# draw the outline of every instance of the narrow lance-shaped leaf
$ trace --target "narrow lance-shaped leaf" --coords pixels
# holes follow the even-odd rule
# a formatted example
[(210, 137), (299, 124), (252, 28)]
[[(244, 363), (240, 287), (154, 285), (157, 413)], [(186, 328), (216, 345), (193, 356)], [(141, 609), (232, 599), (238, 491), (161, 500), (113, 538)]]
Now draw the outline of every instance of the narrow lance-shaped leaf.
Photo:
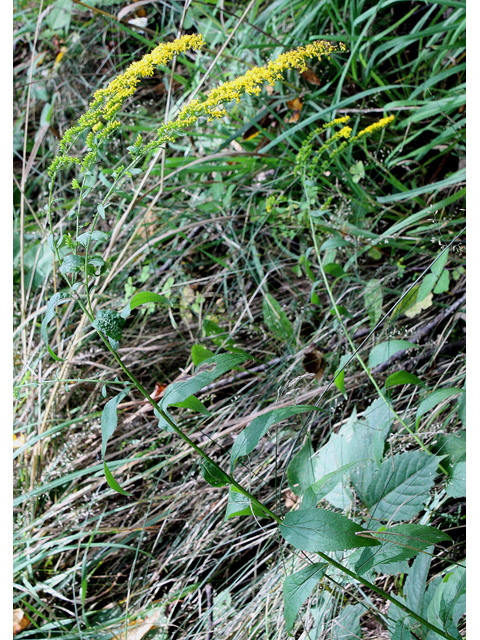
[(107, 442), (114, 432), (117, 426), (117, 408), (119, 404), (128, 393), (130, 389), (126, 388), (109, 401), (106, 404), (102, 412), (101, 420), (102, 442), (101, 453), (104, 464), (104, 468), (107, 481), (110, 487), (123, 495), (132, 495), (122, 489), (111, 473), (105, 461), (105, 457)]

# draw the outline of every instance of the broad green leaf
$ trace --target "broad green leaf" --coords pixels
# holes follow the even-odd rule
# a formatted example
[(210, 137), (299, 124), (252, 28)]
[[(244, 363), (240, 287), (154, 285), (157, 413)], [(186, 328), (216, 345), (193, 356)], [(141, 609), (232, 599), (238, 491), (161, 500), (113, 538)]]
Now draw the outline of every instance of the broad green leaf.
[(122, 331), (126, 321), (118, 312), (110, 309), (104, 309), (97, 311), (96, 318), (91, 325), (101, 333), (109, 338), (109, 341), (113, 349), (117, 349), (122, 336)]
[(267, 293), (263, 300), (263, 315), (264, 321), (270, 331), (280, 340), (289, 340), (293, 335), (293, 326), (278, 302), (274, 299), (272, 295)]
[(437, 276), (432, 273), (427, 274), (421, 283), (417, 295), (417, 302), (423, 301), (432, 291), (437, 281)]
[(440, 403), (449, 398), (462, 392), (462, 389), (450, 388), (446, 388), (444, 389), (439, 389), (429, 394), (420, 404), (416, 413), (416, 423), (417, 429), (422, 416), (429, 412)]
[(329, 263), (324, 266), (324, 270), (327, 274), (331, 275), (336, 278), (338, 278), (347, 275), (341, 266), (335, 263)]
[(105, 461), (105, 457), (107, 442), (114, 432), (117, 426), (117, 408), (119, 404), (128, 393), (129, 393), (130, 389), (126, 388), (109, 401), (106, 404), (102, 412), (101, 419), (101, 427), (102, 439), (101, 454), (104, 464), (105, 475), (108, 483), (112, 489), (124, 495), (130, 495), (121, 488), (111, 473)]
[(402, 370), (392, 374), (386, 379), (385, 384), (385, 388), (389, 388), (400, 385), (411, 384), (418, 386), (425, 387), (426, 385), (415, 375), (408, 372)]
[(175, 429), (171, 426), (163, 416), (155, 409), (154, 410), (154, 415), (158, 420), (158, 426), (161, 430), (166, 432), (169, 433), (176, 433)]
[(364, 290), (363, 296), (364, 298), (364, 306), (369, 316), (370, 322), (370, 327), (373, 329), (379, 320), (382, 314), (383, 296), (383, 291), (380, 279), (372, 279), (367, 284)]
[(448, 291), (450, 284), (450, 276), (448, 270), (444, 269), (437, 282), (433, 291), (434, 294), (440, 294)]
[(464, 427), (466, 426), (466, 392), (460, 395), (459, 398), (457, 405), (457, 413)]
[(314, 588), (325, 574), (328, 565), (325, 563), (314, 563), (295, 573), (288, 576), (284, 581), (283, 585), (285, 626), (286, 632), (289, 633), (294, 625), (296, 617), (301, 607), (310, 595)]
[(41, 334), (45, 342), (48, 351), (50, 355), (54, 360), (63, 362), (64, 360), (55, 354), (49, 345), (48, 338), (48, 332), (47, 330), (48, 324), (56, 315), (56, 306), (63, 304), (72, 300), (71, 294), (63, 292), (58, 292), (52, 296), (47, 305), (47, 310), (41, 325)]
[[(400, 620), (395, 623), (395, 628), (393, 633), (390, 637), (390, 640), (414, 640), (413, 636), (411, 635), (410, 630), (405, 619), (404, 620)], [(389, 611), (389, 618), (390, 616), (390, 609), (395, 605), (391, 605)], [(405, 615), (402, 610), (403, 617)]]
[(431, 267), (431, 272), (438, 278), (442, 273), (448, 260), (449, 254), (449, 249), (447, 248), (440, 253), (438, 258), (437, 258), (435, 263)]
[(423, 300), (417, 301), (414, 305), (410, 307), (404, 312), (406, 317), (410, 319), (418, 315), (423, 311), (432, 306), (433, 302), (433, 293), (429, 293)]
[(239, 492), (232, 486), (230, 485), (228, 501), (225, 518), (225, 523), (230, 517), (241, 516), (251, 516), (253, 510), (253, 514), (258, 517), (268, 517), (257, 505), (251, 503), (250, 499)]
[(453, 468), (452, 475), (449, 481), (446, 485), (445, 489), (448, 496), (455, 498), (466, 497), (466, 462), (458, 462)]
[(371, 369), (386, 362), (397, 353), (408, 349), (417, 348), (417, 345), (404, 340), (392, 340), (390, 341), (384, 342), (377, 345), (373, 348), (369, 355), (369, 368)]
[(213, 356), (215, 354), (210, 350), (203, 346), (198, 344), (193, 344), (191, 351), (192, 359), (194, 366), (198, 366), (200, 364), (205, 360)]
[(171, 307), (171, 302), (165, 297), (153, 292), (138, 292), (133, 295), (130, 301), (121, 312), (121, 316), (126, 319), (130, 314), (132, 310), (139, 306), (149, 302), (160, 303), (165, 304)]
[[(62, 263), (59, 268), (60, 272), (64, 274), (74, 274), (84, 272), (85, 268), (85, 257), (73, 254), (69, 254), (63, 259)], [(93, 266), (87, 266), (87, 272), (90, 276), (95, 274), (95, 270)]]
[(419, 283), (411, 288), (405, 296), (395, 307), (392, 313), (390, 318), (392, 321), (396, 319), (410, 308), (416, 303), (417, 299), (417, 295), (420, 288)]
[(312, 485), (315, 479), (314, 476), (314, 467), (312, 461), (313, 454), (314, 454), (310, 439), (309, 437), (304, 445), (291, 461), (287, 470), (287, 476), (290, 488), (295, 495), (301, 495), (306, 489)]
[(356, 465), (357, 465), (364, 461), (357, 461), (347, 464), (321, 478), (305, 490), (300, 507), (300, 509), (314, 509), (320, 500), (333, 490), (348, 472)]
[(209, 461), (202, 458), (200, 461), (201, 470), (203, 478), (213, 487), (221, 487), (227, 485), (230, 481), (227, 475), (220, 469)]
[[(374, 439), (376, 431), (369, 427), (365, 421), (357, 421), (353, 426), (353, 435), (348, 445), (348, 458), (352, 461), (363, 460), (350, 471), (349, 476), (351, 482), (361, 500), (365, 502), (365, 497), (367, 490), (374, 475), (377, 470), (378, 466), (374, 458)], [(382, 442), (381, 450), (383, 454), (384, 443)]]
[(360, 618), (365, 612), (364, 607), (360, 604), (355, 605), (347, 604), (339, 615), (332, 620), (330, 633), (328, 635), (329, 640), (357, 640), (362, 637), (360, 625)]
[(346, 399), (346, 392), (344, 382), (344, 372), (345, 374), (344, 368), (346, 364), (351, 358), (351, 354), (347, 353), (342, 356), (339, 363), (338, 367), (335, 373), (334, 380), (335, 385), (344, 396)]
[(466, 570), (461, 567), (457, 567), (453, 572), (447, 573), (439, 585), (428, 608), (428, 621), (444, 630), (455, 638), (461, 640), (461, 636), (457, 628), (457, 624), (460, 618), (465, 612), (466, 574)]
[(94, 230), (92, 232), (88, 232), (81, 235), (77, 237), (77, 242), (85, 247), (88, 245), (90, 238), (90, 245), (92, 245), (96, 242), (101, 241), (106, 241), (110, 238), (110, 234), (102, 231)]
[(366, 503), (372, 516), (377, 520), (396, 522), (413, 518), (422, 510), (424, 502), (428, 498), (430, 490), (434, 483), (438, 465), (444, 456), (433, 456), (421, 451), (412, 451), (407, 453), (395, 454), (393, 461), (389, 458), (384, 461), (374, 476), (367, 490)]
[(362, 527), (343, 515), (322, 509), (307, 509), (309, 510), (294, 511), (287, 514), (279, 528), (280, 532), (284, 539), (297, 549), (312, 552), (340, 551), (359, 547), (380, 546), (379, 542), (367, 537), (359, 537), (356, 533), (364, 531)]
[(439, 434), (431, 447), (432, 451), (437, 454), (446, 456), (442, 463), (442, 467), (446, 469), (448, 475), (452, 476), (453, 468), (457, 463), (466, 461), (466, 430), (462, 430), (453, 434)]
[(317, 407), (308, 405), (296, 405), (277, 409), (259, 416), (252, 421), (236, 438), (231, 451), (231, 470), (232, 472), (239, 457), (248, 455), (256, 447), (260, 440), (268, 431), (270, 427), (295, 415), (309, 411), (318, 411)]

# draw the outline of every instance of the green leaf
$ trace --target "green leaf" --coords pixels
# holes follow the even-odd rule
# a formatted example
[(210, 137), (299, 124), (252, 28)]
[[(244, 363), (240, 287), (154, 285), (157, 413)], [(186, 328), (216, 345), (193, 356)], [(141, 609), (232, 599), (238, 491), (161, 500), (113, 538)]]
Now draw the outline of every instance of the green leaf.
[(466, 461), (466, 430), (462, 430), (453, 434), (441, 434), (436, 437), (436, 441), (432, 445), (431, 449), (435, 454), (445, 456), (442, 465), (446, 470), (448, 475), (451, 476), (453, 472), (453, 468), (457, 463)]
[(110, 309), (97, 311), (96, 318), (92, 325), (96, 329), (101, 333), (109, 338), (110, 343), (115, 350), (117, 349), (122, 336), (122, 331), (126, 321), (118, 312)]
[(416, 284), (418, 285), (413, 286), (405, 296), (395, 307), (390, 318), (391, 320), (395, 320), (409, 309), (416, 304), (417, 299), (417, 295), (420, 288), (420, 284)]
[(446, 485), (445, 489), (448, 496), (454, 498), (466, 497), (466, 462), (460, 462), (455, 464), (453, 468), (452, 475), (450, 481)]
[(404, 340), (393, 340), (385, 342), (376, 345), (369, 354), (369, 368), (371, 369), (386, 362), (397, 353), (401, 351), (413, 348), (418, 348), (417, 345)]
[(363, 292), (365, 310), (367, 311), (370, 321), (370, 327), (373, 329), (379, 320), (382, 314), (383, 296), (383, 291), (380, 280), (376, 279), (372, 279), (367, 284)]
[(124, 495), (130, 495), (123, 490), (114, 478), (107, 466), (105, 459), (106, 448), (108, 440), (113, 434), (117, 426), (117, 408), (119, 404), (131, 389), (128, 387), (107, 402), (102, 412), (101, 419), (101, 427), (102, 439), (101, 454), (104, 464), (105, 475), (108, 483), (114, 490)]
[(414, 559), (406, 580), (403, 591), (408, 605), (414, 612), (421, 614), (422, 610), (428, 575), (432, 558), (434, 551), (434, 546), (430, 546), (425, 549), (425, 553), (421, 553)]
[(445, 269), (441, 274), (435, 287), (433, 291), (434, 294), (440, 294), (448, 291), (450, 282), (450, 276), (448, 270)]
[(288, 576), (284, 581), (283, 585), (285, 626), (286, 632), (289, 633), (294, 625), (296, 617), (302, 605), (308, 598), (316, 585), (323, 577), (328, 567), (327, 563), (314, 563), (295, 573)]
[(375, 519), (383, 521), (396, 521), (409, 520), (418, 514), (422, 510), (425, 500), (429, 497), (429, 492), (434, 483), (437, 467), (443, 456), (432, 456), (422, 451), (412, 451), (407, 453), (395, 454), (392, 460), (386, 459), (375, 474), (368, 488), (365, 500), (370, 512)]
[(63, 362), (64, 360), (55, 354), (49, 345), (48, 340), (48, 330), (47, 332), (48, 323), (57, 315), (56, 310), (56, 306), (63, 304), (72, 300), (71, 294), (63, 292), (58, 292), (52, 296), (47, 305), (47, 310), (41, 325), (41, 334), (50, 355), (54, 360)]
[(417, 376), (408, 372), (402, 370), (392, 374), (386, 379), (385, 384), (386, 389), (390, 388), (394, 386), (409, 384), (420, 386), (425, 388), (426, 386)]
[(194, 366), (198, 366), (200, 364), (205, 360), (213, 356), (214, 354), (212, 351), (203, 346), (198, 344), (193, 344), (191, 351), (192, 359)]
[(434, 287), (437, 280), (437, 276), (432, 273), (427, 274), (421, 283), (417, 295), (417, 302), (421, 302), (430, 294)]
[(390, 640), (414, 640), (406, 621), (407, 620), (400, 620), (395, 623), (395, 628), (393, 633), (390, 638)]
[(466, 180), (466, 170), (463, 169), (456, 172), (447, 178), (437, 182), (428, 184), (414, 189), (387, 196), (376, 198), (377, 202), (384, 204), (389, 203), (398, 202), (403, 200), (415, 198), (422, 194), (427, 193), (453, 185), (458, 184)]
[(239, 457), (248, 455), (258, 444), (260, 440), (268, 431), (270, 427), (295, 415), (309, 411), (318, 411), (317, 407), (308, 405), (296, 405), (277, 409), (259, 416), (252, 421), (236, 438), (231, 451), (231, 471), (234, 470), (235, 464)]
[(334, 489), (348, 472), (362, 461), (356, 461), (347, 464), (332, 472), (327, 474), (318, 480), (309, 487), (304, 492), (300, 509), (310, 509), (315, 508), (319, 501)]
[(102, 231), (94, 230), (95, 231), (84, 233), (77, 237), (77, 243), (78, 243), (85, 247), (88, 245), (90, 238), (90, 243), (91, 245), (96, 242), (102, 241), (103, 242), (109, 240), (110, 234)]
[(457, 405), (457, 413), (464, 427), (465, 425), (466, 427), (466, 392), (460, 395), (459, 398)]
[(97, 206), (97, 211), (101, 218), (104, 220), (106, 219), (104, 206), (100, 203)]
[(343, 515), (322, 509), (308, 509), (288, 513), (279, 527), (280, 532), (284, 539), (297, 549), (312, 552), (340, 551), (359, 547), (380, 546), (379, 542), (367, 537), (359, 537), (356, 533), (364, 531), (362, 527)]
[[(70, 254), (65, 256), (59, 269), (61, 273), (65, 274), (74, 274), (84, 272), (85, 268), (85, 257), (80, 256), (78, 255)], [(87, 271), (88, 275), (95, 275), (95, 269), (87, 265)]]
[(466, 574), (466, 570), (461, 567), (457, 567), (453, 572), (447, 573), (439, 585), (428, 608), (428, 621), (444, 630), (455, 638), (461, 640), (461, 636), (458, 631), (456, 626), (460, 618), (465, 612)]
[(56, 0), (51, 10), (46, 18), (47, 25), (54, 31), (63, 31), (66, 35), (69, 29), (72, 11), (72, 0)]
[(394, 419), (393, 410), (389, 403), (383, 397), (379, 397), (371, 404), (365, 412), (365, 419), (369, 429), (371, 438), (373, 455), (376, 465), (379, 467), (383, 457), (383, 453), (385, 446), (385, 441), (389, 433)]
[(347, 275), (341, 266), (335, 263), (329, 263), (324, 266), (324, 270), (327, 274), (331, 275), (336, 278), (338, 278)]
[(180, 408), (187, 408), (194, 411), (204, 414), (202, 415), (210, 416), (211, 414), (205, 406), (199, 399), (192, 395), (185, 400), (180, 402), (175, 403), (173, 406)]
[(446, 388), (444, 389), (439, 389), (429, 394), (420, 404), (416, 413), (416, 423), (417, 429), (422, 416), (429, 412), (440, 403), (449, 398), (462, 392), (462, 389), (450, 388)]
[(334, 383), (335, 385), (343, 395), (345, 398), (347, 397), (345, 388), (344, 379), (344, 372), (345, 374), (344, 368), (346, 364), (351, 358), (351, 354), (347, 353), (342, 356), (340, 360), (339, 364), (334, 376)]
[(289, 340), (293, 335), (293, 326), (283, 310), (281, 308), (278, 302), (274, 299), (272, 295), (267, 293), (263, 300), (263, 315), (264, 321), (270, 331), (280, 340)]
[(448, 260), (449, 252), (448, 248), (442, 251), (436, 261), (431, 267), (431, 271), (437, 278), (441, 275)]
[(132, 310), (139, 306), (149, 302), (160, 303), (172, 306), (170, 301), (166, 298), (156, 293), (150, 292), (138, 292), (133, 295), (130, 301), (122, 311), (121, 316), (126, 319), (130, 314)]
[(221, 487), (225, 486), (230, 483), (228, 476), (219, 468), (208, 460), (202, 458), (200, 461), (201, 470), (203, 478), (213, 487)]
[(449, 535), (433, 527), (424, 525), (408, 524), (394, 526), (390, 528), (381, 528), (376, 533), (372, 533), (372, 537), (382, 542), (381, 548), (374, 551), (374, 560), (373, 565), (382, 564), (387, 564), (409, 559), (415, 557), (421, 552), (426, 550), (429, 546), (452, 540)]
[(360, 625), (360, 617), (366, 612), (363, 606), (359, 604), (355, 605), (347, 604), (339, 615), (331, 621), (331, 630), (328, 636), (328, 640), (357, 640), (362, 637)]
[(251, 503), (250, 499), (239, 492), (232, 486), (229, 487), (229, 495), (225, 518), (225, 523), (230, 517), (241, 516), (251, 516), (253, 510), (253, 514), (258, 517), (267, 517), (265, 513), (256, 505)]
[(304, 445), (291, 461), (287, 470), (287, 476), (290, 488), (295, 495), (301, 495), (306, 489), (312, 485), (315, 479), (312, 460), (313, 450), (310, 439), (309, 437)]

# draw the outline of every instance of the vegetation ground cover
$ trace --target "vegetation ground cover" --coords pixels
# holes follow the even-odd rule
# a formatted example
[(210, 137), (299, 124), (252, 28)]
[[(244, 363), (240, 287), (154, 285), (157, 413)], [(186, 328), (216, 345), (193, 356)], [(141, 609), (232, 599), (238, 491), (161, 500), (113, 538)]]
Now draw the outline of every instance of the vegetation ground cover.
[[(129, 13), (122, 2), (15, 3), (14, 223), (15, 349), (14, 501), (14, 603), (31, 621), (18, 637), (272, 638), (369, 637), (462, 637), (464, 627), (465, 421), (465, 8), (462, 2), (286, 2), (147, 4)], [(318, 40), (345, 44), (347, 50), (287, 73), (283, 82), (228, 107), (225, 119), (197, 122), (162, 153), (154, 148), (116, 191), (98, 229), (108, 235), (106, 285), (97, 291), (99, 310), (123, 309), (137, 292), (148, 290), (169, 300), (171, 306), (144, 305), (130, 313), (117, 351), (122, 361), (159, 403), (168, 385), (209, 358), (231, 358), (232, 370), (211, 379), (197, 395), (209, 416), (182, 407), (174, 417), (191, 440), (284, 522), (278, 528), (254, 509), (253, 517), (234, 516), (251, 505), (232, 505), (232, 493), (207, 483), (197, 455), (173, 434), (159, 430), (158, 419), (132, 388), (118, 401), (118, 424), (109, 441), (104, 460), (129, 496), (118, 495), (106, 482), (102, 457), (101, 417), (108, 400), (125, 390), (123, 371), (78, 307), (69, 302), (49, 319), (48, 346), (64, 362), (53, 360), (40, 333), (49, 300), (65, 286), (53, 257), (44, 207), (48, 203), (49, 170), (63, 135), (87, 109), (94, 93), (162, 42), (170, 42), (183, 33), (204, 35), (206, 48), (184, 54), (143, 81), (120, 115), (120, 134), (101, 150), (100, 168), (91, 172), (90, 216), (94, 214), (140, 133), (146, 142), (190, 100), (289, 51)], [(329, 548), (314, 539), (326, 519), (341, 524), (346, 517), (374, 537), (376, 546)], [(77, 201), (74, 166), (55, 185), (52, 225), (57, 233), (69, 230)], [(363, 583), (361, 579), (391, 595), (447, 635), (437, 635)], [(318, 545), (356, 578), (318, 560)], [(73, 237), (58, 248), (61, 260), (71, 251)], [(314, 534), (298, 535), (308, 516)]]

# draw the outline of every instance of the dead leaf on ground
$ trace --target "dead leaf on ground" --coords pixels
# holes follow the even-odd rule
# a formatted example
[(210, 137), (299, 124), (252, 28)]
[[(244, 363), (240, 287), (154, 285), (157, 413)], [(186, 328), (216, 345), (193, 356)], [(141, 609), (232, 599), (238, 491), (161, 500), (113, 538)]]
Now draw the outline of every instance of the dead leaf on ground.
[(299, 498), (299, 497), (295, 495), (292, 491), (288, 491), (285, 495), (285, 507), (286, 509), (290, 509), (296, 506), (298, 502)]
[(289, 123), (295, 123), (299, 121), (300, 115), (301, 110), (303, 106), (303, 102), (298, 97), (290, 101), (287, 101), (287, 107), (293, 110), (293, 114), (291, 114), (287, 121)]
[(407, 310), (405, 312), (405, 317), (412, 318), (419, 314), (424, 310), (432, 306), (433, 302), (432, 303), (433, 294), (429, 293), (424, 299), (419, 302), (417, 302)]
[(304, 72), (301, 73), (302, 78), (306, 81), (312, 84), (319, 86), (321, 85), (321, 82), (317, 75), (311, 70), (307, 68)]
[(316, 349), (312, 349), (310, 352), (306, 353), (303, 359), (303, 366), (304, 370), (308, 373), (314, 374), (316, 379), (319, 381), (323, 378), (324, 372), (325, 362), (322, 353)]
[(26, 628), (30, 623), (30, 621), (25, 614), (22, 609), (18, 608), (13, 610), (13, 635), (15, 635)]

